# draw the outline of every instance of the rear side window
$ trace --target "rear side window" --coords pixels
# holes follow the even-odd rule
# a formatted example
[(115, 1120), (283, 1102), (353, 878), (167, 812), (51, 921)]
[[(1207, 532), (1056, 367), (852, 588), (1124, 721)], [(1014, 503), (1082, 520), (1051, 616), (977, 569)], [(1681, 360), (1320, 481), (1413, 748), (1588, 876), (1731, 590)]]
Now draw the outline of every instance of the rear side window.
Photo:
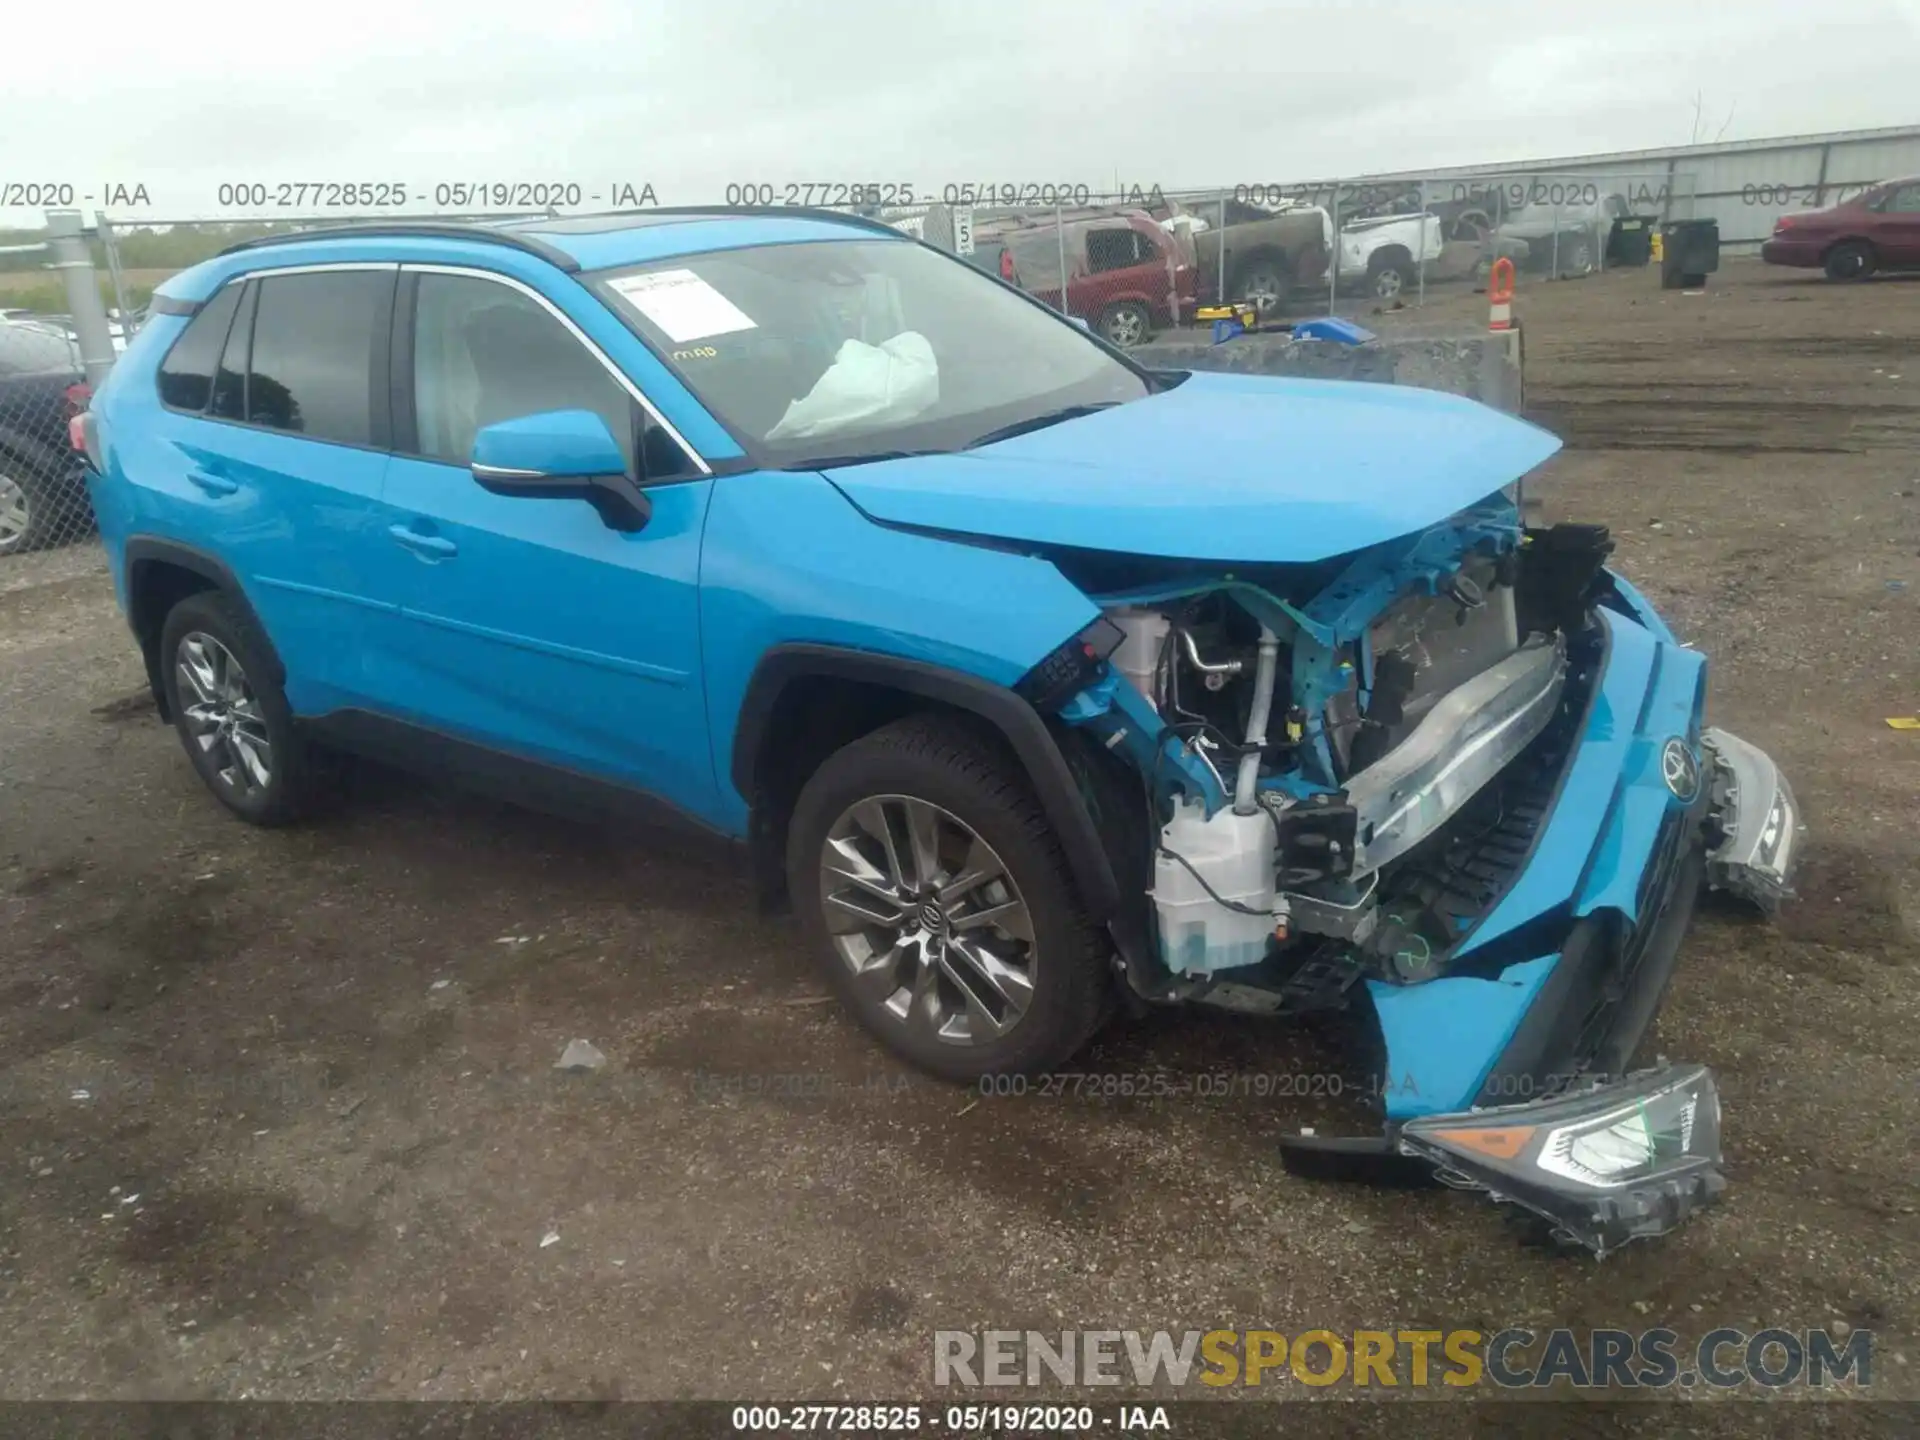
[(257, 282), (259, 296), (252, 329), (251, 364), (246, 389), (247, 422), (320, 440), (366, 446), (375, 445), (375, 410), (386, 403), (383, 378), (376, 387), (376, 350), (384, 354), (395, 271), (337, 271), (265, 277)]
[(198, 413), (206, 409), (212, 389), (214, 371), (244, 287), (238, 282), (226, 286), (199, 310), (179, 336), (158, 370), (158, 387), (161, 400), (166, 406)]
[(1087, 233), (1088, 265), (1091, 274), (1132, 267), (1153, 258), (1157, 252), (1151, 241), (1137, 230), (1126, 229), (1093, 229)]
[(1887, 200), (1884, 209), (1890, 213), (1920, 213), (1920, 184), (1905, 184), (1892, 191)]

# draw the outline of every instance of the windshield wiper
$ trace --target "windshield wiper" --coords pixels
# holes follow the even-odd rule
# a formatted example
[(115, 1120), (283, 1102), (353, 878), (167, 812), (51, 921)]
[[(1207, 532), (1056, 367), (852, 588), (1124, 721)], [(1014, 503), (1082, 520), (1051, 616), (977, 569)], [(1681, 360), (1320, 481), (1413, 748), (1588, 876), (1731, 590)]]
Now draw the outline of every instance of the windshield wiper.
[(1056, 424), (1090, 415), (1117, 406), (1120, 401), (1107, 401), (1094, 403), (1071, 405), (1037, 415), (993, 429), (968, 442), (963, 448), (972, 449), (1052, 426)]

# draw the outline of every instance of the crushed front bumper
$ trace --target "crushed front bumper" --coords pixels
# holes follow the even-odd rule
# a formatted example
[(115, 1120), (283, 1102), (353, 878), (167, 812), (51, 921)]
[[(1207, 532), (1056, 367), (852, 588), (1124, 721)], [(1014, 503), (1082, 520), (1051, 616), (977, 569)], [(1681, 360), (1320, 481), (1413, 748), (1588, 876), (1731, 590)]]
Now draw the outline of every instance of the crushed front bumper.
[[(1295, 1173), (1406, 1180), (1412, 1166), (1527, 1207), (1551, 1220), (1559, 1234), (1604, 1254), (1627, 1240), (1662, 1233), (1720, 1195), (1718, 1103), (1711, 1077), (1701, 1066), (1634, 1074), (1629, 1070), (1662, 1002), (1699, 894), (1710, 882), (1769, 907), (1789, 891), (1799, 817), (1790, 790), (1764, 752), (1723, 731), (1700, 729), (1705, 662), (1672, 637), (1628, 588), (1621, 609), (1601, 612), (1602, 650), (1581, 662), (1585, 711), (1530, 843), (1503, 891), (1446, 956), (1439, 977), (1414, 983), (1365, 982), (1383, 1037), (1384, 1135), (1361, 1142), (1302, 1136), (1283, 1142), (1283, 1158)], [(1536, 1165), (1546, 1137), (1616, 1107), (1657, 1099), (1678, 1079), (1697, 1095), (1684, 1146), (1666, 1137), (1623, 1179), (1592, 1183)]]

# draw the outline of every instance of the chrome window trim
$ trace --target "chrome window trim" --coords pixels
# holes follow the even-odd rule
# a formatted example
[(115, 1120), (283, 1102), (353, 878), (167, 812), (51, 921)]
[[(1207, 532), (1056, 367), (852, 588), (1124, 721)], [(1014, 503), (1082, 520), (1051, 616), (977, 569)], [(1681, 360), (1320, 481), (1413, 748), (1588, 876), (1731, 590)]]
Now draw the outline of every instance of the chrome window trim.
[(518, 292), (534, 301), (555, 318), (599, 363), (648, 415), (696, 465), (702, 478), (711, 478), (714, 470), (707, 461), (645, 396), (629, 376), (568, 316), (547, 296), (520, 279), (497, 272), (473, 267), (429, 262), (399, 262), (398, 268), (405, 272), (419, 274), (436, 274), (489, 281)]

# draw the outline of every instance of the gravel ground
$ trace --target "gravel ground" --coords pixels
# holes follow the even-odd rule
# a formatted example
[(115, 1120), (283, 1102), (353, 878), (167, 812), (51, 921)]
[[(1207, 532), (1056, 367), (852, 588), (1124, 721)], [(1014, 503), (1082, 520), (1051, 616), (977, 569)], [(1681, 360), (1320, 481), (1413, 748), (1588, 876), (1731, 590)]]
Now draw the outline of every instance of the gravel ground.
[[(365, 769), (322, 823), (285, 833), (247, 830), (213, 803), (139, 695), (141, 669), (90, 546), (0, 564), (0, 1331), (0, 1396), (153, 1398), (892, 1397), (928, 1394), (934, 1329), (1508, 1327), (1871, 1327), (1879, 1396), (1920, 1397), (1920, 1099), (1915, 924), (1920, 905), (1920, 735), (1884, 723), (1920, 710), (1920, 283), (1841, 288), (1732, 261), (1702, 296), (1661, 293), (1649, 271), (1523, 290), (1533, 413), (1570, 441), (1544, 478), (1551, 513), (1613, 524), (1621, 563), (1714, 663), (1713, 718), (1773, 751), (1809, 813), (1802, 899), (1774, 926), (1710, 906), (1688, 939), (1656, 1048), (1715, 1066), (1724, 1088), (1729, 1199), (1678, 1233), (1599, 1263), (1522, 1248), (1494, 1208), (1467, 1195), (1310, 1185), (1280, 1173), (1273, 1140), (1301, 1124), (1361, 1124), (1352, 1104), (1286, 1099), (982, 1098), (898, 1070), (835, 1010), (784, 922), (755, 917), (745, 884), (660, 851)], [(1083, 1061), (1088, 1073), (1350, 1072), (1336, 1032), (1181, 1015), (1118, 1025)], [(558, 1074), (552, 1062), (578, 1036), (610, 1057), (598, 1074)], [(1485, 300), (1461, 294), (1426, 311), (1478, 317)]]

